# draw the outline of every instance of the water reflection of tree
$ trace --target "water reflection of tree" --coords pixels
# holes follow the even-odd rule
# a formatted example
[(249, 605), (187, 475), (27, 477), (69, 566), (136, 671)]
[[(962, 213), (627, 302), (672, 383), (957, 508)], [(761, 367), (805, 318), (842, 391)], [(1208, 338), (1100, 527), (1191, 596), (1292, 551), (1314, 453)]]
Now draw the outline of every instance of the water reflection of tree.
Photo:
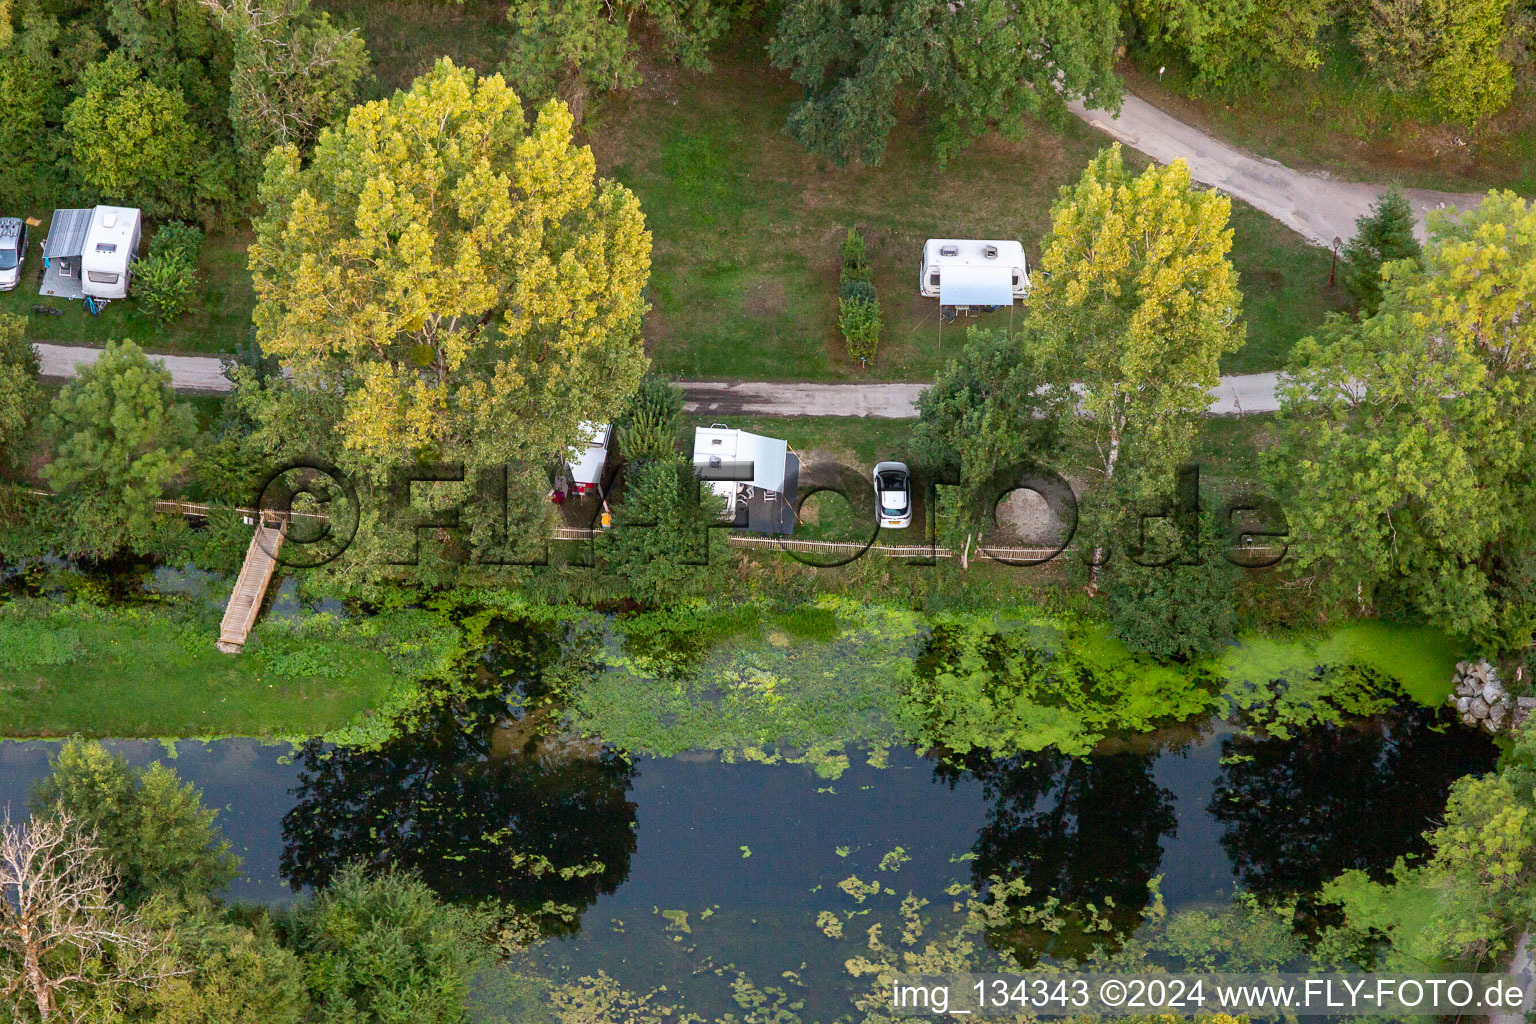
[[(531, 908), (550, 901), (580, 910), (624, 881), (635, 846), (635, 805), (627, 799), (635, 769), (624, 757), (592, 745), (549, 739), (536, 723), (545, 713), (536, 701), (552, 689), (551, 676), (581, 659), (569, 657), (572, 640), (558, 629), (496, 619), (485, 628), (486, 646), (467, 653), (458, 679), (431, 684), (441, 692), (439, 705), (378, 749), (328, 748), (316, 740), (303, 747), (296, 805), (285, 815), (282, 871), (292, 886), (323, 886), (349, 861), (414, 869), (444, 897), (467, 899), (494, 897)], [(523, 719), (497, 734), (496, 723), (531, 708)], [(532, 858), (545, 858), (554, 871), (535, 871)]]
[[(1044, 752), (1015, 759), (973, 762), (968, 772), (981, 782), (991, 807), (973, 848), (972, 883), (979, 887), (992, 877), (1025, 879), (1037, 902), (1054, 896), (1077, 917), (1090, 905), (1108, 918), (1118, 932), (1134, 928), (1149, 898), (1148, 882), (1159, 868), (1162, 838), (1177, 832), (1172, 793), (1158, 784), (1152, 775), (1156, 754), (1121, 754), (1084, 758)], [(1068, 953), (1086, 948), (1082, 935), (1069, 929), (1045, 943), (1024, 941), (1038, 952)], [(938, 772), (955, 780), (966, 773), (942, 766)]]
[[(635, 770), (625, 760), (606, 750), (490, 758), (488, 730), (464, 731), (451, 717), (376, 750), (328, 749), (313, 741), (304, 748), (297, 803), (284, 817), (283, 873), (293, 886), (323, 886), (348, 861), (416, 869), (435, 890), (449, 898), (495, 897), (526, 906), (552, 900), (581, 909), (623, 882), (635, 847), (635, 805), (626, 798)], [(538, 878), (518, 856), (544, 856), (556, 869), (600, 862), (601, 871), (566, 879), (551, 873)]]
[(1460, 728), (1436, 729), (1437, 711), (1417, 707), (1341, 726), (1318, 726), (1289, 739), (1234, 737), (1223, 742), (1223, 772), (1208, 810), (1227, 829), (1221, 840), (1244, 887), (1262, 895), (1310, 892), (1345, 869), (1357, 868), (1381, 874), (1402, 854), (1425, 849), (1421, 833), (1434, 826), (1443, 811), (1448, 787), (1455, 778), (1492, 769), (1497, 751), (1485, 738)]

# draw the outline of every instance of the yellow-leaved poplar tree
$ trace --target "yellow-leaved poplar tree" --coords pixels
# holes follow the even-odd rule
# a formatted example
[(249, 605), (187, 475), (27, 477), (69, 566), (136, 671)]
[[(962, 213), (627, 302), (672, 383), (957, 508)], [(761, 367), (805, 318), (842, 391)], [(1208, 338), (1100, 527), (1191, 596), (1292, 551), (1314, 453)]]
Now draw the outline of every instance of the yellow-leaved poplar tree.
[(530, 127), (518, 98), (499, 75), (480, 77), (445, 58), (406, 91), (352, 108), (344, 123), (323, 131), (307, 164), (293, 145), (278, 147), (267, 159), (250, 259), (258, 301), (254, 316), (262, 349), (279, 359), (297, 386), (337, 396), (336, 424), (342, 464), (381, 479), (394, 467), (424, 459), (460, 462), (470, 470), (514, 460), (547, 461), (582, 439), (581, 422), (616, 417), (647, 367), (640, 336), (652, 244), (636, 197), (620, 184), (597, 177), (592, 151), (573, 142), (571, 113), (557, 100), (544, 105)]
[(1087, 479), (1090, 489), (1079, 534), (1098, 544), (1121, 526), (1139, 503), (1171, 494), (1176, 467), (1190, 457), (1198, 417), (1209, 407), (1209, 389), (1218, 384), (1220, 356), (1241, 347), (1245, 337), (1237, 275), (1229, 260), (1233, 234), (1228, 225), (1230, 201), (1219, 193), (1195, 188), (1185, 163), (1149, 167), (1137, 176), (1125, 168), (1118, 143), (1097, 155), (1077, 183), (1063, 188), (1031, 298), (1030, 332), (1055, 388), (1078, 388), (1078, 416), (1067, 417), (1066, 440), (1081, 460), (1069, 470)]

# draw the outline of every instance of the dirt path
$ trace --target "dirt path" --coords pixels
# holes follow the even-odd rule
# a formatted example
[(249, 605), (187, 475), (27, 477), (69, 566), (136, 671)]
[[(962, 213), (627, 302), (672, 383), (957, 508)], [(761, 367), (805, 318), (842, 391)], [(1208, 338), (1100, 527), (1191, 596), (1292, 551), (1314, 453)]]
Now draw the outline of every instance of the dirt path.
[[(1126, 95), (1119, 116), (1072, 101), (1067, 105), (1076, 116), (1126, 145), (1164, 164), (1183, 158), (1194, 179), (1244, 201), (1281, 222), (1316, 244), (1329, 249), (1335, 237), (1347, 242), (1355, 233), (1355, 219), (1363, 215), (1385, 190), (1384, 186), (1339, 181), (1323, 174), (1298, 171), (1269, 159), (1255, 156), (1180, 121), (1135, 96)], [(1410, 188), (1407, 193), (1418, 217), (1417, 231), (1422, 239), (1426, 212), (1445, 205), (1465, 209), (1477, 204), (1483, 196), (1478, 193), (1452, 193)]]
[[(229, 392), (232, 388), (231, 382), (223, 375), (223, 360), (217, 356), (191, 356), (148, 353), (150, 358), (165, 365), (171, 372), (173, 386), (176, 390), (191, 393), (215, 394)], [(34, 343), (34, 349), (38, 354), (42, 376), (54, 378), (68, 378), (76, 376), (78, 365), (93, 365), (102, 350), (96, 347), (64, 345), (47, 343)]]
[[(703, 416), (838, 416), (898, 419), (916, 418), (916, 398), (930, 385), (923, 383), (831, 384), (810, 383), (681, 381), (688, 411)], [(1222, 415), (1274, 411), (1279, 407), (1275, 395), (1276, 373), (1228, 376), (1212, 391), (1211, 414)], [(150, 353), (150, 357), (168, 367), (175, 389), (190, 393), (219, 394), (231, 391), (231, 384), (222, 372), (223, 360), (216, 356), (169, 355)], [(93, 364), (101, 350), (93, 347), (35, 343), (44, 377), (63, 379), (75, 376), (77, 366)]]

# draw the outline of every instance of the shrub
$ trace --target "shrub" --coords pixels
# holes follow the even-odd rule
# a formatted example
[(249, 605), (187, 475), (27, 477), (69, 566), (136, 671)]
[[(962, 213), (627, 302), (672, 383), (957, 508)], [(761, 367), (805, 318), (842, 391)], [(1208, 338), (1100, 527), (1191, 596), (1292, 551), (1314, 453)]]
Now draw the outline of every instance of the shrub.
[(619, 422), (617, 433), (620, 452), (630, 462), (643, 457), (662, 459), (672, 454), (682, 419), (684, 400), (680, 389), (661, 378), (646, 377), (632, 397), (629, 408)]
[(156, 232), (149, 244), (147, 252), (151, 255), (173, 255), (181, 257), (195, 267), (199, 261), (204, 234), (199, 228), (180, 221), (169, 221), (162, 225)]
[(850, 227), (841, 246), (841, 281), (845, 284), (852, 280), (869, 281), (866, 243), (857, 228)]
[(839, 326), (844, 337), (849, 357), (864, 363), (872, 361), (875, 355), (882, 326), (881, 311), (877, 298), (857, 296), (840, 300)]
[(146, 312), (162, 325), (168, 325), (186, 313), (190, 306), (196, 277), (195, 265), (176, 253), (151, 253), (135, 261), (134, 282), (137, 299)]
[(866, 364), (874, 358), (882, 325), (881, 314), (876, 291), (869, 279), (866, 244), (857, 229), (850, 227), (841, 247), (839, 324), (850, 358)]

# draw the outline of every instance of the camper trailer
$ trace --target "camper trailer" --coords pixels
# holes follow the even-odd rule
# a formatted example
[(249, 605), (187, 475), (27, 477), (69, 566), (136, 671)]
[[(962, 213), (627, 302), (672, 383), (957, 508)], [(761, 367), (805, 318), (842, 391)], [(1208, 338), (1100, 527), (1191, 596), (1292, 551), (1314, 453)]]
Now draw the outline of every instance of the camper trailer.
[(131, 264), (137, 253), (141, 235), (140, 210), (133, 208), (100, 206), (90, 209), (55, 209), (43, 250), (44, 276), (40, 291), (43, 295), (100, 302), (127, 297), (131, 275)]
[(1027, 297), (1030, 286), (1027, 264), (1022, 244), (1017, 241), (997, 240), (930, 239), (925, 242), (920, 270), (920, 295), (929, 298), (937, 298), (942, 306), (963, 308), (1008, 306)]
[(785, 498), (786, 476), (790, 458), (786, 441), (714, 424), (710, 427), (696, 428), (692, 462), (695, 469), (713, 491), (725, 501), (724, 522), (737, 520), (739, 502), (782, 503)]
[(94, 209), (81, 256), (84, 295), (88, 297), (111, 300), (125, 298), (128, 292), (132, 261), (136, 256), (140, 239), (140, 210), (133, 208), (99, 206)]
[(569, 464), (569, 479), (577, 494), (587, 494), (600, 486), (606, 464), (612, 431), (611, 424), (590, 422), (582, 422), (581, 432), (589, 438), (584, 447), (574, 451), (577, 458)]

